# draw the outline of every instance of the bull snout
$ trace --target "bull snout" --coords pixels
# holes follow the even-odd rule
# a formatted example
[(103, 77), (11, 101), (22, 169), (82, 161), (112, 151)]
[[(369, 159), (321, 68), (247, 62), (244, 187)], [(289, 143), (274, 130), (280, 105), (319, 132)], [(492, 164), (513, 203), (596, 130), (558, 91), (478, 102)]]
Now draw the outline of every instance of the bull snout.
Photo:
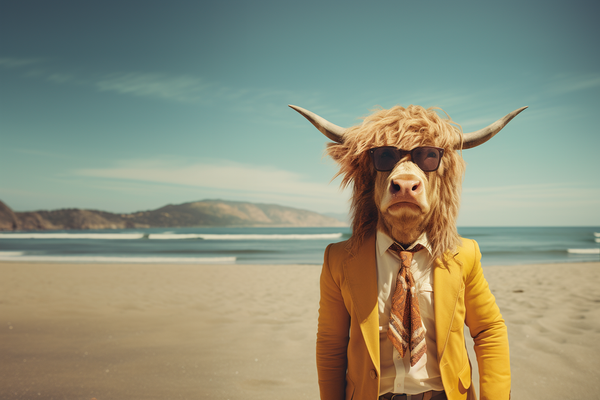
[(380, 210), (384, 213), (394, 215), (394, 218), (406, 218), (408, 214), (418, 214), (420, 215), (429, 213), (429, 203), (427, 197), (427, 185), (428, 181), (414, 173), (405, 171), (386, 176), (382, 174), (378, 176), (379, 180), (379, 191), (376, 187), (376, 201), (378, 202)]
[(391, 181), (389, 189), (390, 193), (393, 197), (408, 198), (406, 199), (417, 198), (423, 191), (423, 186), (421, 181), (416, 179), (396, 178)]

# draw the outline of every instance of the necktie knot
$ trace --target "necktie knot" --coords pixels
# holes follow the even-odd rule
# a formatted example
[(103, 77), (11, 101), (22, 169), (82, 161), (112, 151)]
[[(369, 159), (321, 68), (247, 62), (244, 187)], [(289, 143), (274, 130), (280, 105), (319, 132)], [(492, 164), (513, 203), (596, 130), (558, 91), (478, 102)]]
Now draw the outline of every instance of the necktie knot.
[(402, 267), (410, 268), (411, 262), (412, 262), (413, 254), (425, 248), (423, 245), (419, 244), (416, 245), (412, 248), (408, 250), (404, 250), (398, 243), (394, 242), (389, 248), (389, 250), (398, 255), (401, 261)]

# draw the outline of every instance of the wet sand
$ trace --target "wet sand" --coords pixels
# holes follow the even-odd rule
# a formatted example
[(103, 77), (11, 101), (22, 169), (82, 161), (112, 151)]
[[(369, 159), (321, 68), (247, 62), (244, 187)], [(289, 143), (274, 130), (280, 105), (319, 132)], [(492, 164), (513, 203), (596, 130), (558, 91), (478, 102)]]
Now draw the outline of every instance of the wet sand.
[[(318, 391), (314, 358), (320, 266), (298, 265), (152, 265), (0, 263), (0, 399), (89, 399), (106, 400), (137, 399), (317, 399)], [(600, 387), (600, 263), (580, 263), (499, 267), (485, 267), (484, 271), (508, 324), (513, 378), (512, 398), (596, 398)]]

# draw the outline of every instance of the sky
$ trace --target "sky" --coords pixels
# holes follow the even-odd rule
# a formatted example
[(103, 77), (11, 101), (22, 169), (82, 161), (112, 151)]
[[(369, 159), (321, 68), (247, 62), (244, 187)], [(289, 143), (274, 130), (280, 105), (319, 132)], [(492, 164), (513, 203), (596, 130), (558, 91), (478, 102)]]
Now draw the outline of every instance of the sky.
[(414, 104), (444, 109), (466, 132), (480, 129), (521, 106), (529, 107), (487, 144), (462, 152), (467, 165), (458, 226), (600, 226), (600, 134), (596, 118), (600, 101), (599, 2), (589, 1), (325, 1), (110, 1), (0, 1), (0, 199), (16, 211), (68, 208), (84, 208), (126, 213), (205, 199), (218, 199), (278, 204), (325, 213), (346, 213), (350, 191), (340, 191), (336, 164), (323, 155), (327, 139), (287, 104), (302, 106), (341, 126), (352, 127), (375, 108)]

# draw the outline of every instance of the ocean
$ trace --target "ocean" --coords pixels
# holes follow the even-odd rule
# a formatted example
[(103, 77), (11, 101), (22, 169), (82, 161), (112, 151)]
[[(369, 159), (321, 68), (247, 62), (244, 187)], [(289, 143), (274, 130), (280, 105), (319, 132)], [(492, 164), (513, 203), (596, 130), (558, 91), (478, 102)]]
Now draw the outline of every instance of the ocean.
[[(204, 264), (208, 263), (263, 264), (322, 264), (324, 250), (327, 244), (344, 240), (350, 237), (350, 228), (156, 228), (150, 229), (65, 231), (21, 232), (0, 232), (0, 261), (98, 263), (143, 263)], [(548, 263), (600, 261), (600, 227), (464, 227), (458, 229), (461, 236), (477, 240), (482, 252), (482, 264), (486, 266)]]

